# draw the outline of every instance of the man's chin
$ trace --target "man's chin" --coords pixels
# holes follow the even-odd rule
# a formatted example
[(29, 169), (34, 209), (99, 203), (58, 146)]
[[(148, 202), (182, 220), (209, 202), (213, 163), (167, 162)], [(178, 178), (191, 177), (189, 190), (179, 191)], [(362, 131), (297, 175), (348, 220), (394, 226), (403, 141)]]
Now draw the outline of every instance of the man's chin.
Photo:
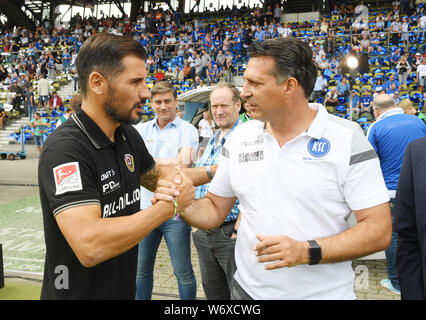
[(131, 117), (130, 118), (128, 121), (128, 124), (135, 125), (139, 123), (140, 121), (141, 123), (142, 118), (142, 114), (138, 114), (137, 116)]

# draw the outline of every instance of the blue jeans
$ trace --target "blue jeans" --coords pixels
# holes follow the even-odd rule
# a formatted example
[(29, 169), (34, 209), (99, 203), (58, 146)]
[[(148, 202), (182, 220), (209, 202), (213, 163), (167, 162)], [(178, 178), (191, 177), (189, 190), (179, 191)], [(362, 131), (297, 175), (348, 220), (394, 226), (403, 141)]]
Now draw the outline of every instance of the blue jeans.
[(74, 83), (74, 90), (75, 92), (78, 91), (79, 87), (78, 77), (76, 76), (73, 77)]
[(37, 106), (35, 105), (30, 105), (28, 106), (29, 112), (29, 118), (30, 122), (35, 116), (36, 111), (37, 113)]
[[(387, 264), (387, 271), (388, 277), (392, 284), (395, 289), (400, 290), (396, 265), (397, 245), (397, 240), (398, 236), (396, 232), (392, 231), (392, 237), (390, 245), (385, 251), (385, 253)], [(392, 225), (393, 230), (395, 230), (394, 221), (394, 207), (395, 199), (391, 199), (390, 203), (391, 207)]]
[(67, 74), (70, 70), (70, 65), (69, 61), (65, 60), (64, 62), (63, 60), (63, 73)]
[(136, 300), (150, 300), (152, 295), (153, 285), (153, 274), (156, 254), (163, 235), (166, 242), (176, 278), (177, 278), (179, 295), (181, 300), (195, 300), (197, 287), (192, 265), (191, 260), (191, 227), (181, 220), (177, 221), (173, 220), (168, 220), (160, 226), (152, 231), (148, 236), (139, 243), (138, 264), (136, 280)]

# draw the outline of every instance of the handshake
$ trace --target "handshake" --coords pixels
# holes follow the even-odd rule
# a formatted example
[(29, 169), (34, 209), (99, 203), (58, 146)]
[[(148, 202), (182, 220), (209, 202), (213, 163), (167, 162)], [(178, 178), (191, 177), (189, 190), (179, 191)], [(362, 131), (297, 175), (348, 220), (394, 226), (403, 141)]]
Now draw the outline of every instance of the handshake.
[(165, 178), (158, 181), (156, 190), (154, 191), (154, 195), (150, 202), (154, 205), (159, 201), (164, 201), (172, 203), (174, 207), (174, 213), (178, 212), (180, 213), (186, 208), (194, 201), (195, 197), (195, 188), (192, 180), (185, 174), (181, 168), (175, 167), (171, 171)]

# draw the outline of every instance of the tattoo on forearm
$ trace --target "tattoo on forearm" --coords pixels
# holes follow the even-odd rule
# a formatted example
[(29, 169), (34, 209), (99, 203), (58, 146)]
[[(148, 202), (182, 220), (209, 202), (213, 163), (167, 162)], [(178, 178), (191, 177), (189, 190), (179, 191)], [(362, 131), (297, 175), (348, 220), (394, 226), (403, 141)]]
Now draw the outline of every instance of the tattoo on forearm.
[(143, 174), (141, 174), (140, 179), (140, 184), (147, 189), (153, 192), (156, 190), (158, 181), (159, 173), (159, 168), (157, 164), (151, 170)]

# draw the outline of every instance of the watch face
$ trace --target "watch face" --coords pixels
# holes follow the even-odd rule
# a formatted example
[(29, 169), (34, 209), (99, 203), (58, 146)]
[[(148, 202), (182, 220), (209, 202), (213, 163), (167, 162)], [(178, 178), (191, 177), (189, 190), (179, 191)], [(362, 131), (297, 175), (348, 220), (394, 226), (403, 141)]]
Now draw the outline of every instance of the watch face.
[(317, 264), (321, 261), (322, 255), (321, 248), (316, 241), (312, 240), (310, 240), (309, 242), (308, 240), (309, 246), (309, 265), (313, 265)]

